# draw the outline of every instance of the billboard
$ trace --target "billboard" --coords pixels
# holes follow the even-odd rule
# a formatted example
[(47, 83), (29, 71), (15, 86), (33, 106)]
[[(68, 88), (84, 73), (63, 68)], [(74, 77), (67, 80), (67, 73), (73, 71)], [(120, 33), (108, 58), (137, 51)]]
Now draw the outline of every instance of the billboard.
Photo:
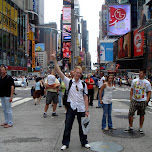
[(71, 55), (71, 42), (63, 42), (63, 49), (62, 47), (63, 54), (63, 58), (69, 58)]
[(71, 7), (63, 7), (63, 23), (71, 23)]
[(127, 33), (131, 30), (131, 15), (130, 11), (131, 13), (130, 5), (110, 5), (109, 8), (109, 18), (108, 31), (108, 35), (123, 35)]
[(45, 44), (43, 43), (38, 43), (36, 44), (35, 45), (35, 51), (38, 52), (45, 51)]
[(113, 42), (101, 42), (100, 45), (100, 61), (102, 64), (102, 61), (113, 61)]
[(71, 5), (71, 0), (63, 0), (63, 5)]
[[(63, 33), (62, 31), (63, 35), (62, 33), (63, 37), (63, 40), (71, 40), (71, 25), (63, 25)], [(68, 35), (68, 33), (69, 33), (69, 34)]]
[(144, 40), (144, 31), (138, 33), (138, 31), (139, 29), (135, 30), (134, 31), (134, 55), (135, 57), (139, 56), (143, 56), (143, 52)]
[(118, 44), (118, 56), (119, 60), (121, 58), (127, 58), (131, 57), (131, 34), (129, 31), (129, 33), (120, 38), (119, 37)]

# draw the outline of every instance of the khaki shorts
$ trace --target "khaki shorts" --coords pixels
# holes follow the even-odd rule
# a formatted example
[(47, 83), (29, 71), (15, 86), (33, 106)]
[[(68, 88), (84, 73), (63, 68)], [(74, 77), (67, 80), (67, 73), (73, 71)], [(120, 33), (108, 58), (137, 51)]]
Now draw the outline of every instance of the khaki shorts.
[(135, 113), (137, 109), (137, 115), (139, 115), (144, 116), (145, 114), (145, 110), (147, 105), (147, 101), (141, 101), (141, 102), (134, 100), (133, 99), (130, 103), (129, 116), (133, 116)]

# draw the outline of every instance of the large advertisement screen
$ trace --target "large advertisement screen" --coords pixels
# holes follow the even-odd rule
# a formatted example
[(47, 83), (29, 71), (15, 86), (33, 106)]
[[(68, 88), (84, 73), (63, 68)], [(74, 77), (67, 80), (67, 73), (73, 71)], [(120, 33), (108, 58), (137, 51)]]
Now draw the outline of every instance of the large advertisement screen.
[(62, 50), (63, 52), (63, 58), (69, 58), (71, 55), (71, 42), (65, 42), (64, 41)]
[(71, 7), (63, 7), (63, 23), (71, 23)]
[(131, 57), (131, 33), (129, 33), (123, 36), (124, 37), (119, 38), (118, 43), (118, 57), (119, 59), (123, 58), (127, 58)]
[(35, 51), (38, 52), (45, 51), (45, 44), (43, 43), (38, 43), (36, 44), (35, 45)]
[[(71, 25), (63, 25), (63, 33), (62, 31), (63, 35), (62, 33), (63, 37), (63, 40), (71, 40)], [(68, 33), (69, 33), (69, 34), (68, 35)]]
[(139, 56), (143, 56), (143, 52), (144, 40), (144, 31), (138, 33), (138, 31), (139, 29), (135, 30), (134, 31), (134, 55), (135, 57)]
[(102, 64), (102, 61), (113, 61), (113, 43), (109, 42), (101, 42), (100, 45), (100, 61)]
[(109, 8), (109, 18), (108, 31), (108, 35), (123, 35), (127, 33), (131, 30), (131, 14), (130, 5), (110, 5)]

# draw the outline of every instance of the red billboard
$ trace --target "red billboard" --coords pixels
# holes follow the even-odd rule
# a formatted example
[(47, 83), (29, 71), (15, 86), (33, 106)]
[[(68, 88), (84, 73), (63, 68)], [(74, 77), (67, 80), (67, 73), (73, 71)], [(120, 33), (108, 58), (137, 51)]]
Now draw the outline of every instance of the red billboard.
[(63, 58), (69, 58), (71, 55), (71, 42), (65, 42), (64, 41), (62, 50), (63, 52)]
[(143, 56), (143, 52), (144, 40), (144, 31), (138, 33), (138, 31), (139, 29), (135, 30), (134, 31), (134, 55), (135, 57), (139, 56)]
[(131, 56), (131, 34), (129, 31), (129, 33), (120, 38), (119, 37), (118, 44), (118, 56), (119, 60), (121, 58), (130, 58)]

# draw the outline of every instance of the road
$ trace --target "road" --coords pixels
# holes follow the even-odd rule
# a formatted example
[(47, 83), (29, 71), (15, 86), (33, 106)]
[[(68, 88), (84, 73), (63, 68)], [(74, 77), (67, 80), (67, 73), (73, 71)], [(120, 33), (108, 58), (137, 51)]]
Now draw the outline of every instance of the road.
[[(26, 88), (16, 88), (16, 95), (13, 102), (13, 109), (14, 127), (6, 129), (0, 126), (0, 151), (5, 152), (60, 152), (64, 127), (64, 123), (65, 115), (63, 107), (57, 109), (58, 117), (52, 117), (52, 108), (50, 105), (47, 118), (43, 118), (43, 113), (45, 102), (45, 98), (42, 98), (40, 105), (34, 105), (34, 101), (30, 95), (30, 88), (34, 82), (30, 82), (30, 86)], [(89, 108), (90, 112), (91, 120), (91, 129), (88, 136), (89, 143), (98, 142), (108, 142), (118, 144), (123, 147), (123, 152), (151, 152), (152, 146), (151, 140), (152, 138), (152, 120), (151, 122), (152, 115), (152, 111), (151, 107), (147, 107), (144, 126), (143, 128), (146, 135), (137, 138), (135, 137), (128, 137), (127, 134), (124, 134), (120, 137), (112, 136), (108, 134), (103, 132), (101, 129), (102, 109), (96, 108), (97, 104), (97, 100), (94, 100), (94, 106)], [(113, 125), (117, 128), (117, 132), (123, 130), (128, 127), (128, 121), (127, 117), (129, 106), (129, 87), (122, 88), (116, 87), (113, 93), (113, 113), (112, 111)], [(71, 135), (71, 140), (70, 147), (65, 152), (87, 152), (92, 150), (87, 150), (81, 147), (78, 134), (78, 126), (77, 121), (75, 121), (73, 127)], [(137, 131), (139, 122), (139, 117), (135, 114), (134, 121), (134, 130)], [(3, 113), (0, 104), (0, 122), (3, 123), (4, 119)], [(108, 150), (108, 146), (104, 147)]]

